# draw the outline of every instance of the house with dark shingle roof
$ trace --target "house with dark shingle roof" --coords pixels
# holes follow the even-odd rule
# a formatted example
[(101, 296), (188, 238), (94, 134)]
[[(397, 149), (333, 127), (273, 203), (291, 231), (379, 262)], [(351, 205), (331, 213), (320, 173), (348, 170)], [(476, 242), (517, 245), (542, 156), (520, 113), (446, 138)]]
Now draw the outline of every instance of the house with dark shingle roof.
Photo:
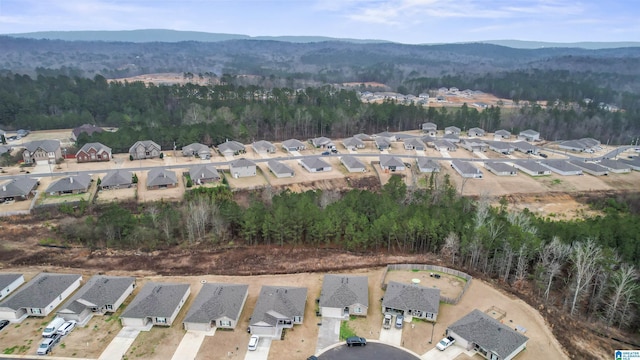
[(308, 171), (313, 173), (318, 172), (327, 172), (332, 170), (331, 165), (318, 157), (311, 157), (305, 158), (300, 160), (300, 164)]
[(262, 286), (260, 293), (249, 323), (249, 329), (250, 333), (255, 335), (271, 337), (275, 340), (281, 339), (283, 329), (291, 328), (296, 324), (302, 324), (303, 322), (307, 296), (307, 288), (279, 286)]
[(614, 173), (628, 173), (631, 171), (631, 167), (629, 165), (617, 160), (609, 159), (602, 159), (599, 164), (605, 167), (610, 171)]
[(288, 152), (305, 150), (306, 147), (304, 143), (296, 139), (290, 139), (282, 142), (282, 148)]
[(319, 301), (320, 314), (325, 317), (336, 318), (342, 319), (350, 315), (365, 316), (367, 315), (369, 304), (368, 279), (366, 276), (358, 276), (336, 275), (328, 274), (324, 276), (322, 288)]
[(209, 146), (196, 142), (182, 147), (182, 152), (183, 156), (188, 157), (198, 157), (203, 160), (210, 159), (211, 155), (211, 149)]
[(534, 130), (530, 129), (522, 131), (521, 131), (518, 136), (518, 140), (523, 140), (531, 142), (540, 140), (540, 133)]
[(416, 161), (419, 171), (423, 173), (428, 173), (439, 172), (440, 170), (440, 165), (434, 160), (422, 157), (416, 159)]
[(386, 291), (382, 303), (382, 313), (399, 313), (406, 316), (410, 316), (435, 322), (439, 311), (440, 293), (440, 289), (423, 287), (415, 284), (405, 284), (393, 281), (390, 281), (387, 285)]
[(457, 172), (464, 178), (473, 178), (482, 179), (483, 175), (482, 171), (475, 167), (472, 162), (459, 160), (452, 160), (451, 167)]
[(366, 166), (362, 161), (357, 158), (353, 156), (347, 155), (343, 156), (342, 156), (340, 160), (341, 162), (349, 172), (365, 172), (366, 170)]
[(77, 274), (40, 273), (29, 282), (21, 287), (11, 295), (0, 302), (0, 318), (9, 320), (13, 322), (20, 322), (25, 318), (29, 316), (46, 317), (66, 298), (79, 288), (82, 276)]
[(513, 358), (526, 348), (527, 343), (529, 339), (520, 333), (505, 325), (479, 310), (477, 308), (451, 325), (447, 329), (447, 335), (453, 337), (456, 341), (456, 345), (474, 351), (488, 359), (495, 360), (509, 360)]
[(405, 150), (411, 150), (422, 151), (426, 150), (426, 146), (424, 142), (420, 139), (418, 138), (408, 138), (403, 141)]
[(391, 148), (391, 142), (388, 138), (382, 137), (376, 137), (374, 140), (376, 148), (378, 148), (380, 151), (387, 150), (390, 148)]
[(233, 156), (246, 153), (245, 147), (242, 143), (235, 141), (231, 140), (227, 140), (227, 141), (217, 146), (219, 153), (224, 156)]
[(36, 189), (39, 184), (38, 180), (31, 178), (24, 177), (19, 179), (12, 179), (7, 181), (0, 184), (0, 202), (10, 200), (25, 200), (30, 198), (36, 193)]
[(257, 141), (252, 143), (252, 148), (256, 153), (261, 154), (269, 154), (274, 153), (276, 152), (276, 148), (271, 142), (263, 140), (262, 140)]
[(6, 273), (4, 274), (0, 274), (0, 300), (7, 297), (12, 292), (25, 282), (24, 276), (22, 274)]
[(199, 331), (209, 331), (214, 328), (234, 329), (238, 323), (240, 316), (248, 295), (248, 285), (236, 284), (227, 284), (205, 283), (194, 300), (183, 322), (184, 329), (188, 331), (196, 330)]
[(362, 149), (366, 147), (364, 141), (358, 138), (354, 137), (350, 137), (343, 140), (343, 145), (346, 149), (354, 151), (358, 149)]
[(461, 131), (462, 130), (458, 127), (454, 126), (447, 126), (449, 127), (445, 127), (444, 133), (445, 135), (449, 134), (456, 135), (460, 135)]
[(55, 140), (41, 140), (29, 142), (24, 144), (25, 150), (23, 153), (23, 159), (25, 164), (55, 164), (58, 159), (62, 158), (61, 146), (59, 141)]
[(156, 143), (150, 140), (144, 140), (142, 141), (137, 141), (130, 147), (129, 151), (130, 157), (134, 160), (138, 160), (155, 158), (160, 157), (161, 151), (161, 147)]
[(177, 186), (178, 182), (177, 176), (175, 172), (162, 168), (154, 168), (148, 171), (146, 185), (147, 189), (156, 189), (173, 188)]
[(537, 147), (526, 142), (522, 141), (517, 141), (511, 143), (517, 151), (524, 152), (522, 153), (529, 154), (538, 154), (539, 150)]
[(467, 132), (468, 137), (483, 137), (485, 134), (485, 130), (482, 129), (477, 127), (471, 127)]
[(543, 166), (548, 168), (552, 171), (560, 175), (566, 176), (575, 175), (581, 175), (583, 172), (581, 168), (564, 159), (560, 159), (558, 160), (549, 160), (539, 163)]
[(502, 129), (500, 130), (495, 131), (494, 136), (494, 140), (499, 141), (505, 139), (510, 139), (511, 137), (511, 132)]
[(74, 320), (81, 324), (86, 324), (95, 314), (102, 315), (116, 312), (125, 300), (133, 292), (136, 283), (134, 277), (107, 276), (101, 275), (95, 275), (57, 311), (57, 315), (63, 318), (67, 321)]
[(436, 136), (437, 130), (437, 126), (435, 123), (429, 122), (424, 122), (421, 127), (423, 132), (427, 133), (429, 136), (434, 137)]
[(71, 138), (75, 142), (82, 133), (85, 133), (90, 136), (95, 133), (100, 133), (104, 131), (103, 128), (90, 124), (84, 124), (80, 126), (73, 129)]
[(112, 149), (98, 142), (85, 144), (76, 154), (76, 159), (78, 163), (93, 162), (99, 162), (110, 161), (112, 157)]
[(256, 176), (257, 172), (256, 165), (253, 161), (243, 158), (241, 158), (230, 162), (229, 166), (230, 170), (230, 174), (235, 178), (247, 177)]
[(46, 193), (53, 195), (74, 194), (83, 193), (87, 192), (91, 184), (92, 179), (90, 175), (82, 173), (65, 177), (54, 182), (46, 189)]
[(130, 188), (133, 183), (133, 177), (132, 172), (126, 170), (120, 169), (108, 171), (106, 175), (101, 179), (100, 184), (100, 188), (104, 190), (113, 189), (126, 188)]
[(551, 174), (551, 170), (547, 167), (543, 166), (537, 161), (519, 161), (514, 163), (514, 166), (518, 169), (531, 176), (545, 176)]
[(294, 176), (294, 170), (290, 167), (284, 163), (276, 160), (269, 160), (267, 164), (267, 165), (269, 169), (277, 178), (292, 177)]
[(395, 172), (396, 171), (404, 171), (405, 167), (404, 162), (398, 157), (393, 156), (389, 155), (381, 155), (379, 159), (380, 159), (380, 165), (383, 170)]
[(127, 307), (120, 317), (123, 326), (144, 327), (151, 325), (166, 326), (171, 326), (187, 299), (190, 293), (190, 284), (155, 282), (148, 282), (143, 287), (138, 294)]
[(507, 164), (503, 162), (485, 162), (484, 165), (487, 170), (492, 173), (498, 176), (517, 176), (517, 169), (513, 166)]
[(453, 143), (449, 141), (445, 140), (435, 140), (433, 143), (435, 149), (439, 151), (445, 151), (449, 152), (457, 150), (457, 146)]
[(331, 149), (336, 149), (336, 147), (332, 140), (326, 137), (318, 137), (310, 140), (311, 144), (316, 148)]
[(192, 166), (189, 171), (189, 175), (191, 179), (194, 184), (199, 185), (212, 182), (219, 181), (221, 178), (215, 166), (207, 164), (202, 164), (200, 165)]

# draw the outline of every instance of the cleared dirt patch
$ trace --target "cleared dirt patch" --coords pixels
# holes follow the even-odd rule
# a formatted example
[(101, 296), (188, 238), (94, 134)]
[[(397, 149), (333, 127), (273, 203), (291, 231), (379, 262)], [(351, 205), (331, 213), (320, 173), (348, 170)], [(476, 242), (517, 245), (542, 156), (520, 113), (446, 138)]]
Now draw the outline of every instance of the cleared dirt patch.
[[(455, 299), (462, 291), (467, 281), (452, 275), (441, 273), (437, 273), (442, 277), (438, 278), (432, 277), (430, 275), (437, 272), (422, 270), (417, 271), (395, 270), (390, 270), (387, 274), (385, 282), (394, 281), (406, 284), (410, 284), (415, 283), (423, 287), (440, 289), (440, 294), (441, 296)], [(418, 280), (420, 282), (415, 282), (414, 280)]]

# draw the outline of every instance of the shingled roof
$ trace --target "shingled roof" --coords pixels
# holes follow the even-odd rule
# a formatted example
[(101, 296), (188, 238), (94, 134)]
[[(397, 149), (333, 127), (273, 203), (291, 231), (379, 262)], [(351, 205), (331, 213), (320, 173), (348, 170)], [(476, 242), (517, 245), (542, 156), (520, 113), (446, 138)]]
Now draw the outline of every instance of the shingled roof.
[(166, 169), (160, 168), (156, 168), (149, 170), (147, 180), (147, 187), (159, 186), (168, 185), (172, 185), (177, 184), (178, 180), (177, 181), (177, 176), (175, 172)]
[(434, 288), (428, 288), (413, 284), (407, 284), (391, 281), (387, 284), (387, 288), (382, 303), (382, 307), (387, 308), (407, 310), (418, 310), (427, 312), (437, 314), (439, 309), (440, 293), (440, 289)]
[(356, 304), (361, 304), (368, 307), (368, 278), (365, 276), (348, 276), (327, 274), (324, 277), (322, 289), (319, 302), (320, 307), (342, 308)]
[(190, 284), (149, 282), (144, 286), (122, 314), (121, 317), (126, 318), (166, 317), (167, 318), (171, 317), (183, 298), (190, 288)]
[(39, 148), (47, 152), (55, 152), (60, 146), (60, 142), (56, 140), (38, 140), (30, 142), (24, 144), (25, 148), (31, 153), (35, 152)]
[(44, 308), (50, 304), (77, 280), (82, 278), (80, 274), (75, 274), (39, 273), (30, 281), (19, 289), (12, 295), (0, 303), (0, 307), (8, 308), (13, 310), (17, 310), (21, 308)]
[(38, 184), (38, 180), (32, 178), (28, 178), (24, 178), (16, 179), (12, 179), (0, 185), (0, 198), (14, 197), (21, 196), (25, 196), (31, 192)]
[(99, 275), (95, 275), (75, 294), (64, 304), (58, 312), (61, 313), (70, 313), (79, 314), (87, 308), (92, 307), (102, 308), (107, 305), (115, 304), (122, 295), (135, 281), (135, 277), (106, 276)]
[(197, 323), (210, 323), (211, 321), (225, 317), (236, 320), (239, 318), (248, 290), (248, 285), (234, 284), (205, 283), (191, 306), (189, 311), (186, 316), (184, 322)]
[(266, 324), (276, 326), (279, 318), (287, 318), (291, 319), (296, 316), (304, 316), (307, 293), (307, 288), (293, 287), (262, 286), (260, 294), (251, 317), (250, 325)]
[(73, 175), (65, 177), (54, 182), (46, 189), (47, 194), (48, 193), (64, 192), (80, 190), (86, 191), (89, 187), (91, 182), (91, 176), (87, 174), (80, 173), (77, 175)]
[(120, 169), (115, 169), (117, 170), (112, 170), (108, 172), (101, 181), (100, 184), (101, 187), (110, 187), (117, 186), (132, 185), (132, 172), (126, 170)]

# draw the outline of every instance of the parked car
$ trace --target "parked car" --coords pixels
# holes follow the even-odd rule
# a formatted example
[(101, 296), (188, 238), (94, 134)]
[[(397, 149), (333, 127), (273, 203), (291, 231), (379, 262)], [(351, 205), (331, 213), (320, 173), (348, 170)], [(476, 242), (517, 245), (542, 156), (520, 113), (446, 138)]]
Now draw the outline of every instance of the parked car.
[(455, 343), (455, 339), (450, 336), (443, 338), (435, 347), (441, 351), (445, 351), (444, 350), (449, 347)]
[(75, 320), (71, 320), (66, 322), (58, 328), (57, 333), (58, 334), (64, 336), (68, 335), (75, 327), (77, 323)]
[(323, 152), (321, 154), (322, 156), (326, 156), (332, 154), (328, 151)]
[(0, 320), (0, 331), (9, 325), (11, 323), (7, 320)]
[(259, 336), (255, 335), (252, 335), (250, 338), (248, 346), (248, 350), (250, 351), (254, 351), (257, 350), (258, 345), (259, 341)]
[(57, 334), (54, 334), (53, 337), (47, 338), (42, 341), (37, 350), (36, 354), (39, 355), (46, 355), (50, 353), (53, 348), (59, 341), (61, 336)]
[(538, 155), (543, 158), (548, 158), (548, 155), (544, 153), (539, 153)]
[(390, 329), (391, 327), (393, 317), (392, 314), (386, 312), (383, 318), (383, 328), (386, 329)]
[(396, 317), (395, 327), (398, 329), (402, 329), (403, 325), (404, 316), (402, 314), (398, 314)]
[(336, 149), (331, 149), (331, 152), (334, 153), (338, 153), (338, 150)]
[(306, 359), (309, 360), (318, 360), (318, 358), (314, 355), (310, 356)]
[(64, 318), (56, 317), (50, 322), (44, 330), (42, 334), (43, 337), (53, 337), (56, 333), (59, 327), (60, 328), (65, 322)]
[(346, 339), (346, 343), (348, 347), (355, 346), (366, 346), (366, 339), (361, 337), (354, 336)]

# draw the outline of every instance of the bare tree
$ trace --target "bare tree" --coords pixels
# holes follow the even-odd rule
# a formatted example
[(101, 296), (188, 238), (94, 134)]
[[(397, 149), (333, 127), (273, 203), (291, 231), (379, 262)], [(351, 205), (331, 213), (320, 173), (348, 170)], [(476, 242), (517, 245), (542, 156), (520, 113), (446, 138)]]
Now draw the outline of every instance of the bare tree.
[(575, 279), (573, 300), (572, 300), (570, 314), (574, 315), (578, 301), (588, 287), (599, 268), (603, 256), (602, 253), (602, 249), (597, 245), (593, 239), (588, 239), (585, 241), (573, 244), (572, 248), (573, 250), (570, 256), (573, 264)]
[(444, 245), (441, 250), (441, 254), (446, 257), (450, 258), (451, 263), (455, 265), (456, 256), (459, 252), (460, 242), (458, 235), (454, 232), (450, 232), (445, 239)]
[(540, 253), (540, 264), (545, 271), (545, 279), (546, 285), (544, 295), (546, 301), (548, 301), (550, 292), (554, 279), (560, 272), (570, 254), (571, 250), (570, 245), (562, 243), (558, 237), (553, 237), (552, 241), (548, 244), (542, 247)]
[(628, 300), (632, 298), (634, 293), (640, 288), (640, 286), (637, 282), (638, 278), (638, 274), (635, 268), (631, 265), (623, 264), (613, 275), (611, 279), (611, 287), (612, 291), (610, 295), (606, 310), (605, 317), (608, 327), (615, 323), (622, 324), (625, 318), (624, 313), (626, 311)]
[(185, 220), (188, 239), (192, 242), (201, 240), (206, 235), (206, 227), (210, 219), (209, 216), (210, 208), (208, 200), (204, 197), (199, 197), (189, 202), (185, 209)]

